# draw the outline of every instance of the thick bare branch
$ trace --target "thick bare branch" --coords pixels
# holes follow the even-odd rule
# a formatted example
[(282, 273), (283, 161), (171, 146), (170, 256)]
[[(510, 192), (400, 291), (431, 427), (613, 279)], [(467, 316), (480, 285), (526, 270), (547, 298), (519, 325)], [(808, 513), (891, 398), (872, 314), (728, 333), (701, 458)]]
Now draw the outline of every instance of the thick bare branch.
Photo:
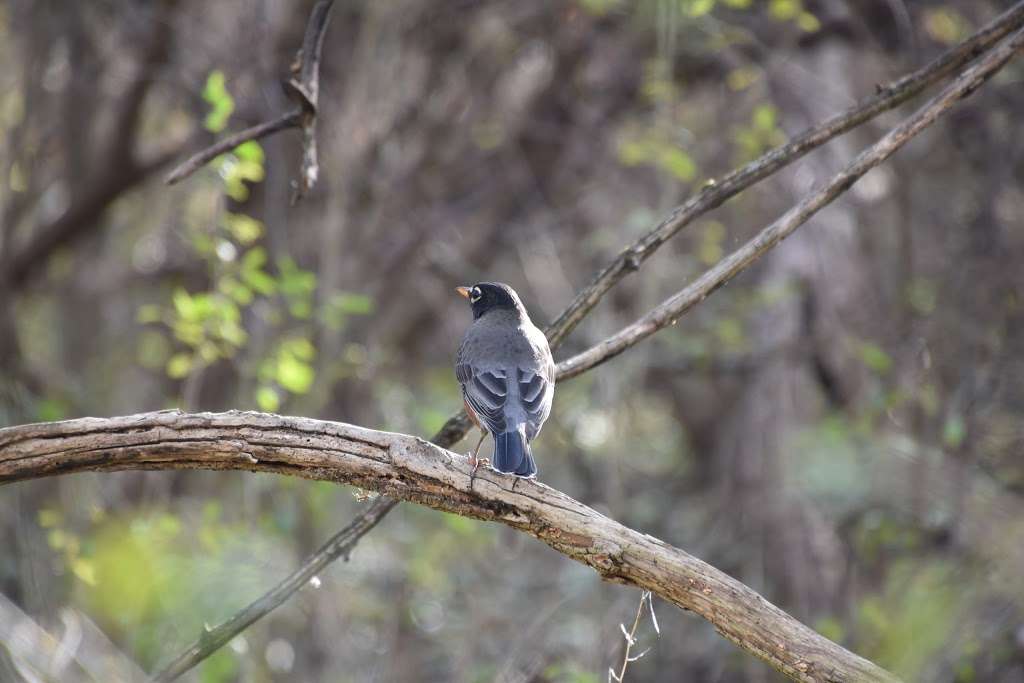
[(696, 280), (633, 323), (587, 350), (558, 363), (558, 379), (570, 378), (612, 358), (664, 327), (675, 323), (680, 316), (745, 269), (801, 226), (817, 212), (847, 190), (869, 170), (879, 165), (907, 142), (930, 125), (958, 101), (968, 96), (1009, 62), (1024, 44), (1024, 29), (1021, 29), (970, 67), (935, 97), (868, 149), (819, 189), (814, 191), (741, 247), (726, 257)]
[(320, 0), (314, 7), (307, 22), (303, 43), (297, 54), (291, 70), (293, 75), (283, 84), (289, 96), (298, 106), (272, 120), (258, 124), (229, 136), (197, 152), (174, 169), (165, 180), (167, 184), (172, 185), (191, 175), (214, 158), (248, 141), (261, 139), (279, 131), (299, 127), (303, 132), (303, 158), (300, 176), (292, 197), (292, 204), (303, 196), (315, 185), (319, 172), (315, 133), (318, 105), (320, 70), (322, 48), (334, 0)]
[(340, 557), (346, 557), (362, 537), (379, 523), (387, 513), (397, 505), (397, 501), (379, 496), (372, 504), (351, 523), (335, 535), (314, 554), (307, 558), (299, 568), (271, 590), (224, 622), (211, 629), (151, 678), (156, 683), (167, 683), (174, 680), (222, 647), (247, 627), (281, 605), (292, 595), (308, 583), (327, 566)]
[(1014, 7), (1000, 15), (980, 30), (927, 65), (885, 86), (847, 110), (800, 134), (783, 146), (776, 148), (711, 184), (683, 204), (672, 210), (667, 217), (645, 235), (621, 251), (575, 298), (566, 309), (546, 331), (553, 349), (563, 340), (612, 287), (628, 274), (633, 272), (663, 244), (696, 219), (719, 206), (744, 190), (792, 163), (816, 148), (914, 97), (931, 85), (955, 72), (1024, 24), (1024, 2), (1018, 2)]
[(616, 522), (562, 493), (535, 481), (515, 479), (489, 471), (478, 472), (473, 480), (468, 459), (415, 437), (311, 419), (242, 412), (190, 414), (166, 411), (107, 419), (91, 418), (0, 429), (0, 483), (78, 472), (147, 469), (231, 469), (277, 473), (348, 484), (456, 514), (501, 523), (539, 538), (557, 551), (593, 568), (606, 580), (638, 586), (706, 619), (725, 637), (792, 678), (805, 681), (894, 681), (894, 676), (814, 632), (735, 579), (679, 549)]

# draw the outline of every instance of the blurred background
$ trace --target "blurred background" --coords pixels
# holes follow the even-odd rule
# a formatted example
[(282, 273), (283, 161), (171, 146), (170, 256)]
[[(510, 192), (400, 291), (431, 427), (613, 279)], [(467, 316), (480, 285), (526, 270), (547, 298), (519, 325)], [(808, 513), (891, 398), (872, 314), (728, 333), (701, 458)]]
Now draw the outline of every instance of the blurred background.
[[(187, 410), (255, 409), (339, 420), (429, 437), (461, 404), (451, 365), (470, 312), (452, 287), (490, 278), (514, 285), (539, 325), (549, 323), (603, 264), (701, 186), (940, 54), (1012, 3), (969, 0), (337, 1), (325, 43), (319, 128), (321, 181), (308, 198), (288, 207), (302, 142), (295, 130), (242, 147), (172, 188), (161, 182), (171, 165), (218, 136), (273, 117), (290, 106), (279, 84), (300, 44), (311, 1), (231, 0), (226, 2), (6, 0), (0, 7), (0, 425), (181, 407)], [(679, 546), (738, 578), (813, 628), (912, 681), (1024, 681), (1024, 61), (1019, 59), (751, 269), (669, 329), (580, 378), (559, 385), (552, 417), (535, 446), (543, 480), (628, 525)], [(156, 667), (281, 579), (363, 507), (352, 489), (282, 477), (220, 472), (135, 472), (53, 478), (0, 489), (0, 680), (118, 680)], [(509, 529), (403, 504), (342, 561), (188, 676), (194, 681), (603, 681), (623, 652), (619, 623), (633, 620), (639, 591), (600, 582), (592, 571)], [(736, 247), (913, 110), (914, 102), (837, 140), (695, 223), (611, 292), (555, 357), (564, 358), (626, 325)], [(780, 677), (692, 616), (655, 600), (662, 635), (642, 621), (638, 647), (651, 649), (626, 675), (636, 681), (776, 681)], [(51, 673), (31, 678), (15, 662), (13, 634), (32, 639)]]

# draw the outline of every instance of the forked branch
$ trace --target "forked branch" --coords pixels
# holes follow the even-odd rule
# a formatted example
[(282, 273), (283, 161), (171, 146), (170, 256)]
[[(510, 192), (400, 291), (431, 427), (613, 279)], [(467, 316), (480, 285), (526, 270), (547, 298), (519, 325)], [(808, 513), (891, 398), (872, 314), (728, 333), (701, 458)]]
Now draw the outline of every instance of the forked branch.
[(279, 131), (294, 128), (301, 128), (303, 132), (303, 158), (301, 171), (292, 196), (293, 203), (306, 194), (315, 184), (319, 173), (315, 132), (317, 117), (320, 86), (320, 67), (323, 43), (334, 0), (320, 0), (314, 7), (308, 20), (302, 46), (297, 53), (290, 78), (284, 83), (286, 92), (296, 105), (293, 109), (270, 121), (261, 123), (227, 137), (197, 152), (173, 170), (166, 179), (167, 184), (174, 184), (189, 176), (216, 157), (233, 149), (244, 142), (261, 139)]

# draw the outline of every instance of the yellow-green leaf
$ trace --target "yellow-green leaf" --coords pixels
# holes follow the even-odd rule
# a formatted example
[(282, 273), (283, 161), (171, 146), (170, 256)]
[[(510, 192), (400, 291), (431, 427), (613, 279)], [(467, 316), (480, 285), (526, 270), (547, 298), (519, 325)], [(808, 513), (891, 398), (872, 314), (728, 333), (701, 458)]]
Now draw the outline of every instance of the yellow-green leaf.
[(178, 353), (171, 357), (168, 362), (166, 367), (166, 371), (169, 377), (176, 379), (180, 379), (186, 377), (192, 369), (193, 360), (192, 356), (186, 353)]
[(256, 395), (256, 401), (258, 406), (262, 411), (269, 412), (276, 412), (280, 406), (280, 400), (278, 394), (272, 387), (263, 386), (258, 388)]

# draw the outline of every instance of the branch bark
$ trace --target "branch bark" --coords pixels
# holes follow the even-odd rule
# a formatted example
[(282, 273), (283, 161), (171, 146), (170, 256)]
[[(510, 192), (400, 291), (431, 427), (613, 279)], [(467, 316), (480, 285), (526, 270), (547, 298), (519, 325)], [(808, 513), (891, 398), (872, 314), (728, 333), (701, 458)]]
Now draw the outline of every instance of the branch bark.
[(564, 555), (594, 568), (604, 579), (646, 589), (681, 608), (695, 612), (713, 624), (720, 634), (797, 681), (895, 681), (893, 675), (814, 632), (743, 584), (680, 549), (615, 522), (563, 493), (532, 480), (518, 480), (489, 471), (478, 472), (473, 480), (468, 459), (411, 436), (372, 430), (335, 422), (245, 412), (186, 414), (175, 410), (106, 419), (89, 418), (0, 429), (0, 484), (75, 472), (147, 469), (230, 469), (276, 473), (355, 485), (381, 494), (468, 517), (499, 522), (536, 537)]

